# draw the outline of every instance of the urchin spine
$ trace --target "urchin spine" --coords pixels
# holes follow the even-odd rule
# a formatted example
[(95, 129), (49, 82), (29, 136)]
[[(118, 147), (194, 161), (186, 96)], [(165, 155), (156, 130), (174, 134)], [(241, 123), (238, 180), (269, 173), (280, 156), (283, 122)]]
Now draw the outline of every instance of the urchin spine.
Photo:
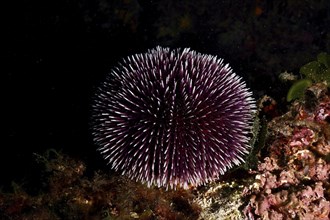
[(249, 133), (256, 107), (252, 94), (246, 87), (241, 78), (234, 73), (228, 64), (223, 64), (223, 60), (211, 55), (203, 55), (189, 49), (179, 50), (158, 47), (143, 54), (133, 55), (124, 60), (115, 68), (111, 71), (106, 80), (98, 91), (93, 108), (94, 132), (94, 140), (100, 147), (99, 149), (114, 170), (118, 170), (133, 179), (151, 184), (174, 187), (178, 186), (187, 187), (187, 184), (199, 185), (213, 180), (233, 166), (243, 162), (243, 157), (248, 151)]

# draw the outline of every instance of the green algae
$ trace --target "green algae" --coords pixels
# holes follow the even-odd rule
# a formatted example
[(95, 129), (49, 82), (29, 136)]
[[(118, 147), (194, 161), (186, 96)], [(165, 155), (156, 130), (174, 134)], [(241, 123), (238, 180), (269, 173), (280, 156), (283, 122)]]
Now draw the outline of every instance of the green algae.
[(326, 81), (329, 86), (330, 84), (330, 55), (324, 52), (321, 53), (317, 55), (317, 60), (309, 62), (300, 68), (300, 73), (307, 78), (313, 81), (314, 82), (319, 82)]
[(288, 102), (289, 102), (295, 99), (302, 98), (306, 89), (312, 84), (312, 81), (308, 79), (302, 79), (297, 81), (292, 85), (287, 94), (287, 98), (286, 98)]
[(287, 101), (289, 102), (296, 99), (302, 98), (303, 95), (307, 88), (313, 83), (325, 82), (328, 86), (329, 88), (330, 84), (330, 55), (325, 52), (323, 52), (318, 54), (316, 60), (310, 62), (302, 66), (299, 71), (303, 78), (295, 82), (290, 88), (287, 94)]

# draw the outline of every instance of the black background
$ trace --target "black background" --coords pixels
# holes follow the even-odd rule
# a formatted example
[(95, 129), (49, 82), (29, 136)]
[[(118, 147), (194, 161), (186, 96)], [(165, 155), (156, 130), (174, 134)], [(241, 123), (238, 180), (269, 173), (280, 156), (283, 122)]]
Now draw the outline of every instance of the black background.
[[(94, 91), (105, 75), (121, 58), (159, 45), (174, 47), (190, 47), (201, 52), (210, 53), (223, 57), (238, 72), (245, 78), (257, 97), (267, 93), (281, 98), (286, 92), (278, 92), (275, 88), (283, 88), (275, 83), (274, 76), (284, 69), (296, 70), (303, 64), (314, 57), (319, 52), (327, 50), (329, 43), (329, 28), (327, 27), (329, 6), (309, 13), (311, 24), (285, 22), (288, 33), (283, 32), (281, 36), (267, 35), (268, 29), (277, 27), (260, 25), (260, 29), (254, 30), (254, 26), (247, 30), (252, 36), (260, 37), (259, 45), (253, 46), (253, 51), (245, 54), (240, 51), (248, 51), (239, 43), (233, 41), (231, 47), (224, 48), (217, 41), (218, 34), (222, 31), (217, 30), (217, 19), (212, 23), (209, 18), (220, 16), (221, 9), (229, 14), (230, 19), (245, 19), (238, 16), (242, 1), (233, 1), (232, 8), (223, 9), (226, 1), (222, 1), (213, 8), (212, 1), (205, 1), (210, 8), (204, 11), (203, 17), (193, 23), (194, 27), (187, 31), (182, 31), (177, 35), (158, 38), (160, 26), (165, 26), (168, 18), (170, 23), (177, 15), (163, 9), (161, 5), (173, 1), (94, 1), (82, 0), (60, 1), (31, 1), (13, 2), (3, 7), (4, 15), (2, 28), (1, 71), (2, 102), (1, 109), (3, 109), (1, 124), (3, 132), (1, 136), (0, 168), (1, 180), (5, 186), (13, 180), (18, 181), (27, 176), (33, 168), (33, 153), (43, 153), (46, 149), (53, 148), (84, 160), (91, 166), (103, 165), (103, 161), (96, 151), (89, 130), (90, 105)], [(290, 45), (297, 40), (288, 37), (293, 27), (298, 31), (303, 30), (311, 34), (313, 38), (294, 45), (301, 48), (312, 48), (309, 56), (298, 61), (290, 52)], [(275, 10), (271, 0), (269, 5), (260, 5), (265, 8), (264, 14), (257, 18), (250, 23), (272, 21), (276, 24), (283, 21), (275, 19), (283, 17), (307, 17), (303, 15), (298, 15), (299, 9), (286, 9), (288, 1), (284, 1), (283, 10), (292, 11), (293, 15), (277, 10), (280, 15), (272, 15), (270, 10)], [(282, 57), (285, 62), (294, 64), (280, 68), (275, 71), (270, 68), (272, 62), (257, 51), (264, 51), (270, 56)], [(286, 47), (266, 50), (265, 46), (284, 38)], [(242, 12), (253, 11), (258, 1), (255, 1), (247, 9), (242, 7)], [(189, 12), (193, 18), (198, 14), (193, 6)], [(118, 15), (118, 10), (124, 11), (124, 15)], [(228, 30), (233, 29), (228, 23)], [(213, 12), (220, 11), (218, 15)]]

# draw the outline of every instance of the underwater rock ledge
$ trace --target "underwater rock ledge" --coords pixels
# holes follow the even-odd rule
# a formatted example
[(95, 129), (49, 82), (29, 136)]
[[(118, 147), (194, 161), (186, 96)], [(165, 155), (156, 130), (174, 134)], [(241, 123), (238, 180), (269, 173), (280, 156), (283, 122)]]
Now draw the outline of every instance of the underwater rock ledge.
[(248, 204), (244, 209), (246, 219), (315, 219), (324, 220), (330, 218), (330, 186), (329, 182), (330, 160), (330, 101), (329, 92), (326, 84), (321, 83), (317, 83), (308, 88), (303, 99), (294, 101), (289, 111), (285, 114), (272, 120), (268, 125), (269, 132), (268, 140), (266, 146), (267, 154), (259, 161), (257, 170), (252, 170), (249, 172), (255, 175), (255, 179), (249, 186), (245, 186), (244, 195), (248, 200)]
[(245, 219), (249, 220), (264, 219), (312, 219), (325, 220), (330, 218), (330, 186), (329, 182), (330, 160), (330, 98), (328, 88), (324, 83), (317, 83), (307, 89), (304, 98), (294, 101), (286, 114), (275, 118), (268, 123), (268, 134), (264, 148), (256, 155), (258, 159), (257, 168), (248, 170), (234, 170), (223, 176), (219, 181), (203, 186), (186, 190), (181, 189), (174, 191), (156, 187), (150, 188), (142, 184), (130, 180), (122, 176), (106, 174), (100, 171), (96, 171), (91, 175), (86, 174), (86, 164), (80, 160), (50, 149), (43, 155), (36, 155), (36, 160), (40, 165), (42, 183), (37, 194), (32, 194), (17, 184), (13, 184), (13, 192), (0, 192), (0, 219), (100, 219), (104, 220), (117, 219), (197, 219), (201, 220), (224, 219)]

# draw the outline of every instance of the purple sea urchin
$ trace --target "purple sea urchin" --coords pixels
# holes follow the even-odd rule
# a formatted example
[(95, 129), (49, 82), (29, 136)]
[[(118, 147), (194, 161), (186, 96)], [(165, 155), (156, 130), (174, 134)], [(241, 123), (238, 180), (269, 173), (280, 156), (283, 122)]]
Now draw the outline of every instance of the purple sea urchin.
[(143, 54), (136, 54), (125, 59), (109, 73), (105, 81), (98, 90), (93, 107), (93, 133), (94, 139), (104, 157), (111, 165), (114, 170), (118, 170), (132, 179), (152, 184), (174, 188), (178, 186), (187, 187), (187, 184), (199, 185), (213, 180), (233, 166), (241, 163), (249, 148), (249, 134), (255, 110), (255, 102), (242, 79), (233, 72), (231, 68), (220, 59), (214, 56), (201, 54), (187, 48), (172, 50), (165, 48), (158, 47)]

